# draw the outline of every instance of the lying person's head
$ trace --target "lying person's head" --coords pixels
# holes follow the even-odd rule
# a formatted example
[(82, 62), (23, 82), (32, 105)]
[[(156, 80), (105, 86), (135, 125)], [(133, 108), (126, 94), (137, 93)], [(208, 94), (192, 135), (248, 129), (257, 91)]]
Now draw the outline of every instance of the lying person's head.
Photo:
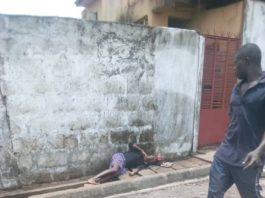
[(156, 154), (158, 155), (148, 155), (144, 157), (145, 162), (149, 163), (150, 164), (160, 164), (158, 163), (162, 162), (162, 158), (160, 154)]

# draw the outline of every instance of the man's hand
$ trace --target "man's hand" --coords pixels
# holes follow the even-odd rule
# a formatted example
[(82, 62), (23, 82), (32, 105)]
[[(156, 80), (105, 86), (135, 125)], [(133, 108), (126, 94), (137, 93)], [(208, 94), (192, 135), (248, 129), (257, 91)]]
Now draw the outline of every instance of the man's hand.
[(243, 162), (244, 168), (243, 168), (244, 170), (248, 168), (253, 168), (253, 167), (261, 165), (261, 161), (259, 152), (257, 151), (259, 150), (253, 150), (255, 151), (250, 151), (252, 152), (248, 153), (244, 161)]

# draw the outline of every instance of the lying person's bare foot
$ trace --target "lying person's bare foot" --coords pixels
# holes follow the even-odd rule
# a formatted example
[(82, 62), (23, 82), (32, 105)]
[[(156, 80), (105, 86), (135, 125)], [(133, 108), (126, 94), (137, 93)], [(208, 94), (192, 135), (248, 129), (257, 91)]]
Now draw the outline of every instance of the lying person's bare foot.
[(99, 183), (96, 182), (95, 179), (92, 178), (88, 180), (87, 183), (90, 184), (94, 185), (98, 185)]

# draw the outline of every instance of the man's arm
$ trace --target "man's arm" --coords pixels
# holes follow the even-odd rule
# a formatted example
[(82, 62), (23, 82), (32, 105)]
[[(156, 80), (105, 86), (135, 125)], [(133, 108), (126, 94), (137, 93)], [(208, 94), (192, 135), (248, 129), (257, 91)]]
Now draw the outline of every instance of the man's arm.
[(264, 154), (265, 150), (265, 131), (263, 134), (262, 140), (259, 146), (254, 150), (249, 153), (248, 154), (245, 159), (243, 163), (244, 167), (244, 169), (245, 169), (259, 165), (261, 165), (261, 156)]

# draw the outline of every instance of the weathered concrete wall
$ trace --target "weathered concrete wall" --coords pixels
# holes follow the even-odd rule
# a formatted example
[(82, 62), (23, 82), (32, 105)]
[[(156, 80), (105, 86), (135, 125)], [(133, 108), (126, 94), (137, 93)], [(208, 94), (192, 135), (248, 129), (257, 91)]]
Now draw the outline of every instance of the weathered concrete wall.
[[(16, 163), (16, 159), (14, 159), (12, 152), (12, 144), (10, 140), (10, 135), (9, 116), (6, 107), (6, 99), (3, 95), (1, 90), (3, 89), (1, 87), (0, 90), (0, 189), (8, 189), (16, 187), (18, 184), (16, 180), (17, 167)], [(0, 55), (0, 66), (2, 66), (3, 60)]]
[(203, 56), (203, 52), (202, 48), (204, 40), (196, 35), (193, 31), (184, 30), (168, 29), (168, 31), (158, 35), (157, 37), (155, 55), (156, 53), (155, 70), (155, 96), (158, 107), (155, 123), (157, 135), (157, 147), (165, 153), (173, 155), (182, 155), (191, 151), (193, 146), (197, 149), (197, 143), (193, 144), (192, 140), (194, 135), (197, 137), (197, 132), (193, 131), (194, 128), (198, 132), (198, 123), (193, 123), (198, 120), (198, 113), (200, 105), (200, 96), (201, 90), (197, 89), (201, 87), (201, 73)]
[(0, 22), (0, 78), (3, 103), (2, 121), (8, 123), (1, 128), (8, 132), (4, 141), (10, 142), (10, 148), (5, 153), (11, 153), (11, 158), (17, 160), (9, 172), (14, 173), (19, 184), (26, 184), (66, 179), (92, 174), (106, 167), (106, 163), (113, 152), (126, 149), (128, 141), (134, 140), (142, 145), (149, 153), (158, 150), (174, 157), (187, 154), (192, 148), (192, 142), (196, 143), (199, 104), (201, 72), (203, 38), (192, 31), (185, 31), (108, 23), (87, 22), (73, 19), (12, 16), (0, 15)]
[(265, 33), (265, 2), (259, 1), (255, 1), (247, 0), (246, 2), (245, 9), (244, 18), (243, 39), (243, 44), (248, 43), (255, 43), (261, 48), (262, 52), (262, 66), (265, 71), (265, 41), (264, 37)]

